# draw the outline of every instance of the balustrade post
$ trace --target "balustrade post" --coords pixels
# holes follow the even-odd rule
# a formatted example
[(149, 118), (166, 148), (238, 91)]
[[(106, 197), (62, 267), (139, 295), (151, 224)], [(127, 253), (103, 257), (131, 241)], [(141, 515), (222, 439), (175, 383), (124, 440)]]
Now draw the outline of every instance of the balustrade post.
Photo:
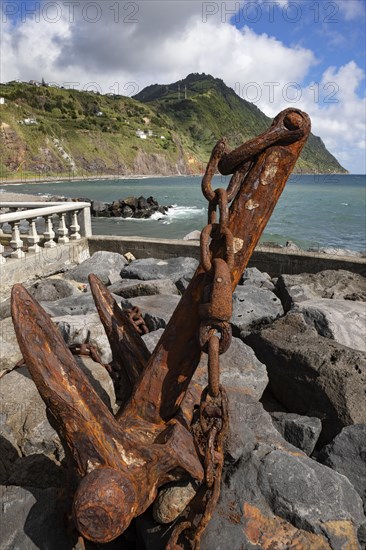
[(37, 231), (36, 224), (36, 220), (34, 219), (30, 219), (29, 221), (28, 242), (28, 253), (36, 254), (40, 252), (41, 250), (40, 246), (37, 244), (40, 242), (40, 238)]
[(5, 250), (4, 246), (0, 243), (0, 265), (6, 263), (6, 258), (4, 256), (4, 250)]
[(20, 221), (16, 221), (18, 222), (14, 222), (10, 223), (10, 224), (12, 228), (12, 238), (10, 242), (10, 245), (13, 250), (13, 251), (10, 256), (13, 258), (21, 259), (25, 257), (25, 254), (22, 249), (23, 245), (23, 242), (20, 237), (20, 231), (19, 229)]
[(60, 216), (60, 224), (58, 230), (58, 243), (65, 244), (69, 242), (69, 236), (68, 238), (69, 231), (66, 225), (66, 223), (65, 219), (66, 215), (65, 213), (61, 213)]
[(70, 226), (71, 235), (70, 236), (70, 240), (80, 240), (81, 236), (79, 232), (80, 230), (80, 224), (79, 226), (77, 215), (78, 215), (78, 211), (74, 211), (72, 214), (72, 223)]
[(45, 236), (46, 241), (44, 245), (45, 248), (53, 248), (57, 246), (57, 243), (53, 240), (55, 236), (55, 231), (54, 233), (53, 228), (52, 215), (48, 215), (46, 221), (46, 229), (44, 233), (44, 238)]
[(89, 207), (85, 207), (81, 212), (80, 217), (80, 226), (81, 231), (80, 232), (83, 237), (91, 237), (92, 235), (91, 217), (90, 206)]

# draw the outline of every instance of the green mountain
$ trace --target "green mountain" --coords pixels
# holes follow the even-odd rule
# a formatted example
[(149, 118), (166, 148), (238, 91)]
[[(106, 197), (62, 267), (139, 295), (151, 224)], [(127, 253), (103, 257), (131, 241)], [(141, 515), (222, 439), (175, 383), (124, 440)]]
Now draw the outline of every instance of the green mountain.
[[(231, 148), (267, 129), (271, 120), (254, 105), (242, 99), (221, 80), (208, 75), (193, 74), (181, 81), (168, 85), (152, 85), (143, 90), (133, 98), (89, 92), (15, 82), (1, 85), (0, 94), (4, 99), (0, 105), (0, 177), (13, 178), (39, 176), (122, 174), (198, 174), (202, 172), (215, 142), (223, 135), (227, 135)], [(320, 138), (311, 135), (297, 166), (299, 172), (346, 172), (327, 150)]]

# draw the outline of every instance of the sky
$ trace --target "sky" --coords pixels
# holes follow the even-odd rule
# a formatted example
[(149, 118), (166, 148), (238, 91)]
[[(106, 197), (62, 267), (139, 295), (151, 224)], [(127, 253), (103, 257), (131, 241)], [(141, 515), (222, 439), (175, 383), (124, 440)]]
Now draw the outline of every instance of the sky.
[(23, 0), (1, 0), (0, 81), (5, 82), (15, 79), (26, 81), (44, 79), (62, 86), (132, 96), (149, 84), (174, 82), (193, 72), (205, 73), (222, 79), (243, 98), (254, 103), (269, 116), (274, 116), (283, 109), (291, 106), (305, 110), (311, 116), (313, 133), (321, 137), (326, 146), (350, 173), (366, 173), (365, 82), (365, 0), (243, 0), (239, 1), (165, 0)]

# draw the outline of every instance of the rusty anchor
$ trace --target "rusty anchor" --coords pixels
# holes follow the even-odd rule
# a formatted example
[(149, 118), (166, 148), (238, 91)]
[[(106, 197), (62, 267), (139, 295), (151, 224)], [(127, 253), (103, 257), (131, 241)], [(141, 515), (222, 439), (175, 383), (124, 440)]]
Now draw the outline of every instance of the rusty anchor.
[[(208, 496), (197, 520), (195, 511), (190, 509), (177, 528), (167, 548), (189, 547), (199, 549), (199, 537), (206, 526), (219, 496), (225, 434), (227, 430), (225, 415), (226, 395), (219, 381), (219, 355), (230, 343), (231, 296), (266, 225), (310, 133), (310, 120), (307, 114), (295, 109), (287, 109), (276, 117), (268, 131), (232, 151), (228, 151), (226, 139), (220, 140), (213, 151), (202, 182), (202, 190), (209, 203), (209, 220), (201, 239), (201, 262), (154, 351), (151, 355), (134, 326), (134, 319), (121, 310), (109, 292), (95, 275), (90, 275), (90, 285), (96, 306), (110, 343), (113, 357), (111, 374), (119, 392), (121, 406), (116, 416), (111, 413), (95, 392), (49, 317), (22, 285), (15, 285), (12, 294), (12, 317), (23, 357), (64, 446), (70, 474), (70, 491), (72, 495), (72, 515), (77, 531), (88, 540), (99, 543), (111, 541), (123, 533), (134, 518), (144, 512), (155, 500), (158, 488), (171, 481), (193, 478), (199, 482)], [(199, 362), (202, 349), (208, 353), (209, 384), (200, 397), (190, 383)], [(202, 453), (192, 433), (193, 408), (200, 401), (200, 432), (204, 441)], [(227, 189), (212, 190), (211, 181), (218, 169), (223, 174), (233, 174)], [(195, 532), (183, 541), (184, 530)], [(221, 218), (216, 222), (218, 208)]]

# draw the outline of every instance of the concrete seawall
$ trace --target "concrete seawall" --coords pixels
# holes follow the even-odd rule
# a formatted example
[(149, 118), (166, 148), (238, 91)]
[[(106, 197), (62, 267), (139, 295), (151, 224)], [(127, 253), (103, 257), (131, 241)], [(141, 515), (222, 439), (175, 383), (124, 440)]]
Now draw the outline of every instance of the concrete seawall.
[[(260, 270), (269, 273), (273, 278), (283, 273), (291, 274), (308, 273), (315, 273), (329, 269), (337, 270), (342, 269), (366, 276), (366, 259), (352, 256), (343, 256), (301, 251), (292, 251), (288, 249), (278, 249), (263, 247), (258, 247), (254, 252), (248, 266), (256, 267)], [(137, 258), (155, 258), (164, 259), (181, 256), (187, 256), (199, 259), (199, 241), (172, 240), (134, 237), (100, 236), (91, 236), (88, 240), (90, 255), (102, 250), (124, 254), (129, 251)]]

